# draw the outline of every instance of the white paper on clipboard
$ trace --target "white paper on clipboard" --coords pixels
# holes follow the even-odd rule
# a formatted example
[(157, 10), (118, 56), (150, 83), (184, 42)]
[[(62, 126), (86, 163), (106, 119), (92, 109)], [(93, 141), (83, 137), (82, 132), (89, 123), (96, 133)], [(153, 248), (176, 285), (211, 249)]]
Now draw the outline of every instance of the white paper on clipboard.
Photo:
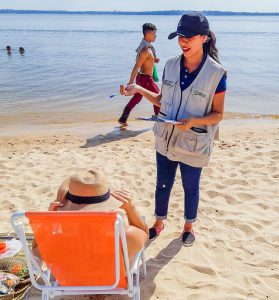
[(184, 123), (174, 120), (172, 120), (164, 118), (153, 116), (151, 117), (139, 117), (135, 119), (140, 120), (148, 121), (157, 122), (162, 122), (171, 124), (175, 125), (178, 124), (182, 124)]

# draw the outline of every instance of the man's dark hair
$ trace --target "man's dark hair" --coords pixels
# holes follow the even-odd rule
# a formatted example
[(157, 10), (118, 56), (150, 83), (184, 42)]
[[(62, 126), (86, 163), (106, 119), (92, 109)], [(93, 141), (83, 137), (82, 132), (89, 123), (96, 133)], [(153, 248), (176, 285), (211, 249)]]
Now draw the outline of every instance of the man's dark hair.
[(156, 26), (154, 24), (150, 23), (146, 23), (144, 24), (143, 24), (142, 28), (144, 36), (147, 32), (157, 30)]

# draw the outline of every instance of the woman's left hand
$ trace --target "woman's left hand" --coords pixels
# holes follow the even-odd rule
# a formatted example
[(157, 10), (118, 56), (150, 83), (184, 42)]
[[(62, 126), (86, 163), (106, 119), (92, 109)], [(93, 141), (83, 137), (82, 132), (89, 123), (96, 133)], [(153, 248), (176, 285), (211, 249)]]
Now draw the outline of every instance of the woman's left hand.
[(188, 130), (193, 126), (192, 119), (181, 119), (177, 121), (184, 123), (182, 124), (177, 124), (176, 126), (180, 129), (184, 131), (187, 131)]
[(124, 190), (120, 190), (122, 191), (116, 191), (111, 193), (112, 196), (122, 203), (122, 204), (121, 208), (125, 210), (126, 211), (133, 207), (133, 203), (132, 198), (130, 193)]

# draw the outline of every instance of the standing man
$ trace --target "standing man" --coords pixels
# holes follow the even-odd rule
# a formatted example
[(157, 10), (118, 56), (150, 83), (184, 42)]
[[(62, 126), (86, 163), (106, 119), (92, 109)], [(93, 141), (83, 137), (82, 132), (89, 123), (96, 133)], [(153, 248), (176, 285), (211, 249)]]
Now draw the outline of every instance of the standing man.
[[(155, 82), (153, 77), (155, 65), (154, 64), (160, 61), (156, 56), (155, 48), (150, 44), (155, 41), (156, 37), (156, 33), (157, 29), (156, 26), (150, 23), (145, 23), (142, 27), (144, 36), (141, 42), (136, 50), (137, 53), (136, 62), (133, 69), (131, 73), (130, 79), (127, 85), (134, 83), (136, 77), (136, 84), (141, 86), (152, 92), (159, 93), (159, 89)], [(127, 120), (132, 109), (141, 101), (143, 96), (137, 92), (125, 107), (121, 116), (118, 121), (120, 125), (124, 127), (128, 126)], [(154, 105), (154, 112), (156, 116), (159, 111), (159, 107)]]

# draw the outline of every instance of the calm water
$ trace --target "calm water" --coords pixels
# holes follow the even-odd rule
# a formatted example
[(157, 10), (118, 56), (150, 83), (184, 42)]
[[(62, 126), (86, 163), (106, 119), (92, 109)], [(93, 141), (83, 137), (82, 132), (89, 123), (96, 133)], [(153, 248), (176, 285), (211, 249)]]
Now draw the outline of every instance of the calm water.
[[(155, 45), (161, 62), (157, 65), (160, 77), (167, 57), (179, 54), (179, 49), (176, 40), (169, 41), (166, 36), (175, 29), (180, 16), (154, 16), (72, 15), (9, 15), (1, 14), (0, 22), (0, 115), (34, 115), (46, 117), (56, 113), (67, 122), (67, 117), (74, 113), (81, 119), (89, 113), (107, 119), (117, 118), (128, 98), (116, 97), (112, 100), (107, 100), (106, 96), (117, 92), (119, 84), (127, 82), (135, 59), (135, 50), (142, 36), (141, 25), (146, 22), (155, 23), (159, 29)], [(227, 17), (213, 16), (209, 18), (212, 29), (216, 32), (222, 64), (228, 69), (228, 91), (226, 101), (226, 111), (262, 114), (279, 114), (279, 71), (279, 17), (247, 17), (239, 16)], [(137, 115), (153, 112), (151, 107), (145, 100), (134, 110)], [(11, 45), (15, 51), (9, 57), (5, 50), (5, 45)], [(18, 46), (23, 46), (27, 51), (22, 57), (18, 52)]]

